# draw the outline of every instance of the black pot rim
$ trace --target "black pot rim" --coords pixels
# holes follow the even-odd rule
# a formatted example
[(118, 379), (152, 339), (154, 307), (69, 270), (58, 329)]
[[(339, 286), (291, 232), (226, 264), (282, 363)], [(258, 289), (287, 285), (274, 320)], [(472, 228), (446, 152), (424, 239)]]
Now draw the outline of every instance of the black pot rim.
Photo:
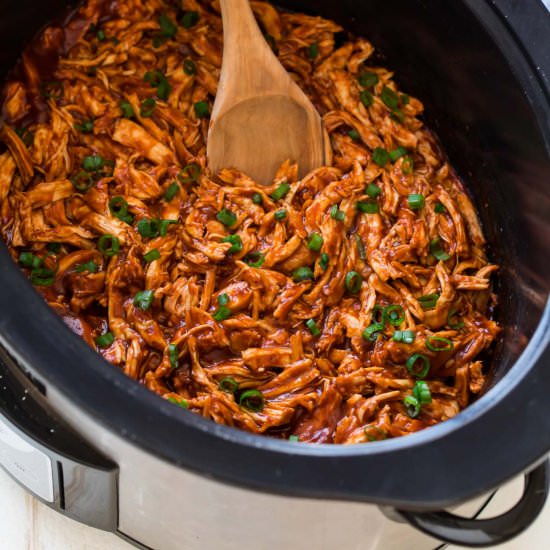
[[(141, 448), (169, 462), (222, 481), (267, 491), (305, 497), (359, 500), (412, 509), (436, 509), (465, 500), (498, 485), (529, 467), (550, 450), (550, 415), (544, 415), (537, 403), (544, 403), (550, 387), (550, 335), (550, 301), (532, 339), (516, 363), (497, 385), (456, 417), (432, 428), (406, 437), (362, 445), (313, 445), (289, 442), (255, 435), (217, 424), (168, 403), (108, 364), (67, 328), (55, 313), (42, 300), (9, 257), (6, 246), (0, 245), (0, 312), (0, 343), (26, 368), (106, 428)], [(550, 113), (547, 92), (509, 32), (489, 5), (471, 0), (463, 0), (503, 48), (539, 119)], [(509, 434), (521, 440), (521, 452), (516, 448), (511, 452), (512, 441)], [(550, 127), (540, 129), (550, 144)], [(505, 435), (494, 427), (504, 425), (509, 429)]]

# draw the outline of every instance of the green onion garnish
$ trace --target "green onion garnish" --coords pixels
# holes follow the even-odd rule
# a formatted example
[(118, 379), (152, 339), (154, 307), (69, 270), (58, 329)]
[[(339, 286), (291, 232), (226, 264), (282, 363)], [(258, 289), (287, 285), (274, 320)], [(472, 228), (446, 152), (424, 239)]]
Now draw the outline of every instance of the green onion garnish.
[(160, 14), (158, 22), (159, 22), (160, 30), (162, 35), (168, 38), (172, 38), (176, 35), (177, 31), (177, 26), (174, 22), (169, 16), (165, 14)]
[(52, 253), (54, 254), (58, 254), (61, 250), (61, 243), (55, 242), (51, 242), (47, 244), (47, 250)]
[(393, 162), (395, 162), (400, 158), (406, 155), (407, 155), (408, 150), (401, 146), (389, 152), (390, 160)]
[(55, 279), (55, 271), (53, 270), (42, 267), (37, 267), (32, 270), (30, 276), (31, 283), (38, 286), (51, 286)]
[(178, 349), (176, 344), (172, 343), (168, 345), (168, 352), (169, 362), (172, 369), (177, 369), (179, 366), (179, 354)]
[(440, 244), (441, 240), (438, 236), (430, 242), (430, 252), (437, 260), (444, 261), (448, 260), (451, 256), (447, 252), (443, 250)]
[(98, 268), (97, 264), (93, 261), (88, 261), (88, 262), (81, 264), (76, 265), (75, 267), (75, 271), (79, 273), (81, 273), (87, 271), (91, 273), (96, 273), (98, 269)]
[(404, 157), (401, 165), (401, 169), (403, 173), (409, 175), (413, 173), (414, 169), (414, 163), (413, 159), (409, 156), (405, 156), (407, 157)]
[(356, 204), (357, 211), (358, 210), (363, 213), (374, 214), (379, 212), (379, 204), (373, 201), (358, 201)]
[(80, 124), (76, 124), (74, 125), (75, 129), (83, 133), (87, 134), (92, 132), (94, 127), (94, 121), (92, 120), (87, 120), (89, 121), (84, 121)]
[(216, 214), (216, 219), (220, 222), (227, 227), (231, 227), (235, 224), (237, 220), (237, 216), (231, 211), (225, 208), (224, 208)]
[(145, 311), (150, 307), (153, 301), (154, 295), (153, 290), (143, 290), (145, 291), (140, 291), (134, 296), (133, 303), (135, 306)]
[(134, 110), (132, 106), (129, 102), (125, 101), (122, 101), (119, 105), (122, 111), (123, 115), (123, 117), (127, 118), (131, 118), (135, 116), (135, 114)]
[(412, 344), (415, 339), (415, 335), (414, 331), (408, 330), (402, 331), (397, 329), (392, 336), (392, 340), (396, 342), (401, 342), (407, 344)]
[(408, 203), (409, 207), (413, 210), (417, 210), (423, 208), (425, 205), (425, 200), (424, 195), (414, 193), (416, 194), (409, 194), (408, 197)]
[(406, 362), (406, 365), (408, 372), (417, 378), (425, 378), (429, 373), (431, 367), (429, 359), (424, 354), (416, 353), (409, 357)]
[(181, 24), (184, 28), (189, 29), (196, 25), (200, 19), (199, 13), (195, 11), (186, 11), (181, 18), (180, 21)]
[(378, 147), (373, 150), (372, 155), (372, 160), (381, 167), (383, 167), (390, 161), (390, 156), (387, 150), (380, 147)]
[(365, 190), (365, 192), (369, 197), (373, 199), (377, 197), (382, 193), (381, 188), (377, 185), (373, 183), (369, 183)]
[(274, 215), (275, 220), (281, 221), (287, 217), (287, 211), (286, 209), (283, 209), (276, 211)]
[(457, 311), (453, 309), (454, 310), (450, 310), (447, 316), (447, 325), (452, 329), (459, 329), (464, 327), (465, 326), (464, 322), (460, 321), (455, 322), (453, 321), (453, 317), (457, 316)]
[(377, 338), (379, 333), (384, 330), (384, 326), (382, 323), (378, 323), (374, 322), (369, 327), (365, 328), (362, 334), (363, 339), (369, 342), (374, 342)]
[(210, 108), (208, 102), (204, 101), (199, 101), (194, 104), (194, 113), (197, 119), (198, 118), (208, 118), (210, 115)]
[(359, 95), (361, 103), (366, 107), (368, 107), (372, 105), (374, 100), (373, 101), (373, 96), (371, 92), (367, 90), (362, 90)]
[(100, 41), (104, 41), (106, 37), (104, 31), (100, 29), (101, 30), (98, 30), (96, 35), (98, 40)]
[(388, 322), (393, 326), (397, 327), (401, 325), (405, 320), (405, 315), (404, 310), (402, 306), (397, 304), (393, 304), (395, 305), (390, 305), (384, 308), (383, 313), (383, 319)]
[(439, 299), (440, 295), (437, 293), (432, 293), (434, 294), (430, 294), (422, 296), (418, 298), (417, 299), (420, 304), (422, 308), (422, 309), (427, 310), (435, 308), (438, 299)]
[(95, 181), (94, 177), (89, 173), (85, 171), (79, 171), (76, 175), (71, 177), (70, 180), (73, 186), (78, 192), (83, 193), (87, 192), (90, 188), (94, 185)]
[(426, 340), (426, 347), (430, 350), (434, 352), (449, 351), (453, 350), (454, 346), (453, 342), (446, 338), (434, 336), (429, 336)]
[(414, 418), (418, 417), (420, 413), (421, 409), (421, 405), (416, 397), (409, 395), (404, 398), (403, 402), (407, 413), (409, 417)]
[(355, 238), (357, 247), (360, 259), (362, 260), (366, 260), (367, 256), (365, 247), (362, 238), (357, 234), (356, 233)]
[(429, 404), (432, 402), (432, 398), (430, 390), (428, 384), (424, 381), (417, 380), (413, 389), (413, 395), (418, 401), (421, 405), (425, 404)]
[(164, 220), (160, 221), (159, 231), (159, 235), (162, 236), (166, 236), (168, 231), (168, 227), (171, 225), (176, 224), (179, 222), (177, 220), (173, 220), (168, 219)]
[(140, 109), (140, 116), (144, 118), (152, 117), (151, 116), (155, 109), (156, 105), (156, 101), (152, 98), (147, 98), (141, 102)]
[(299, 442), (300, 440), (299, 436), (297, 435), (289, 435), (288, 437), (288, 441), (291, 442)]
[(219, 306), (213, 315), (213, 318), (218, 322), (224, 321), (225, 320), (229, 318), (232, 314), (232, 312), (228, 307), (224, 306)]
[(278, 201), (282, 199), (287, 195), (290, 190), (290, 186), (287, 182), (283, 182), (272, 192), (270, 196), (274, 201)]
[(156, 219), (151, 219), (145, 218), (140, 220), (137, 224), (137, 230), (140, 235), (145, 238), (154, 238), (159, 235), (160, 227), (160, 220)]
[(319, 261), (319, 265), (324, 271), (328, 268), (329, 260), (329, 255), (326, 253), (321, 253), (320, 259)]
[(312, 43), (308, 48), (308, 56), (311, 60), (312, 59), (316, 58), (319, 54), (319, 48), (318, 43)]
[(390, 88), (386, 86), (384, 86), (382, 91), (380, 97), (384, 104), (393, 111), (398, 109), (399, 103), (399, 98), (397, 94)]
[(150, 263), (154, 261), (159, 259), (161, 256), (159, 251), (156, 248), (143, 255), (144, 260), (148, 263)]
[(333, 205), (330, 210), (330, 215), (332, 219), (343, 222), (345, 219), (345, 214), (343, 211), (339, 210), (338, 205)]
[(220, 306), (225, 306), (229, 303), (230, 299), (228, 294), (227, 293), (223, 293), (218, 296), (217, 301)]
[(172, 397), (168, 397), (167, 400), (168, 401), (181, 407), (181, 408), (188, 409), (188, 404), (187, 400), (183, 399), (178, 400), (178, 399)]
[(311, 267), (303, 266), (296, 269), (292, 272), (292, 277), (295, 282), (301, 282), (307, 280), (312, 280), (314, 276)]
[(252, 412), (258, 412), (262, 411), (265, 405), (265, 399), (262, 393), (258, 390), (252, 389), (253, 390), (248, 390), (242, 393), (239, 399), (239, 405), (244, 408)]
[(99, 171), (105, 165), (105, 160), (101, 156), (97, 155), (93, 155), (89, 156), (85, 156), (82, 162), (82, 166), (87, 172), (94, 171)]
[(314, 232), (309, 235), (307, 242), (307, 247), (311, 250), (317, 252), (321, 250), (324, 241), (322, 236), (319, 234)]
[(15, 127), (15, 132), (27, 147), (30, 147), (33, 143), (34, 137), (34, 133), (30, 132), (28, 128), (22, 127), (17, 127), (16, 129)]
[(379, 82), (379, 78), (376, 73), (368, 72), (360, 72), (357, 78), (358, 81), (361, 86), (366, 88), (370, 88), (374, 86)]
[(112, 215), (117, 218), (129, 224), (133, 223), (133, 217), (128, 211), (129, 206), (125, 199), (121, 196), (117, 196), (110, 199), (109, 204), (109, 208)]
[(110, 346), (114, 341), (114, 335), (110, 332), (108, 331), (103, 334), (99, 335), (95, 338), (95, 342), (98, 347), (102, 348), (106, 348)]
[(436, 203), (434, 207), (434, 212), (440, 214), (442, 214), (446, 212), (446, 210), (443, 204), (441, 203)]
[(263, 253), (259, 252), (252, 252), (248, 254), (247, 254), (244, 260), (249, 266), (256, 268), (258, 268), (262, 266), (265, 260), (265, 256)]
[(157, 95), (160, 99), (167, 100), (172, 88), (165, 76), (159, 71), (147, 71), (144, 76), (144, 80), (148, 83), (153, 87), (157, 89)]
[(236, 380), (232, 377), (226, 377), (219, 381), (218, 386), (221, 391), (228, 393), (235, 393), (239, 389), (239, 385)]
[(200, 175), (201, 170), (201, 166), (195, 163), (192, 163), (187, 165), (182, 169), (178, 175), (178, 180), (184, 183), (189, 183), (197, 181)]
[(173, 182), (168, 188), (165, 193), (164, 198), (167, 202), (169, 202), (175, 197), (179, 190), (179, 185), (175, 182)]
[(254, 193), (252, 196), (252, 202), (257, 205), (261, 205), (263, 201), (262, 196), (260, 193)]
[(100, 237), (97, 244), (98, 250), (105, 256), (110, 257), (115, 256), (119, 252), (120, 246), (119, 240), (114, 236), (110, 234), (105, 234)]
[(183, 67), (184, 73), (188, 75), (189, 76), (196, 74), (196, 66), (194, 62), (190, 59), (186, 59), (185, 61), (184, 59)]
[(30, 252), (21, 252), (19, 257), (19, 261), (24, 267), (31, 268), (37, 268), (41, 266), (44, 261)]
[(222, 239), (222, 242), (228, 242), (233, 245), (228, 249), (227, 254), (234, 254), (242, 251), (243, 246), (241, 238), (238, 234), (234, 234), (226, 237)]
[(401, 102), (404, 106), (405, 105), (409, 104), (410, 100), (410, 99), (409, 95), (405, 94), (401, 94), (400, 96)]
[(312, 336), (317, 337), (322, 333), (313, 319), (308, 319), (305, 323), (307, 327), (312, 335)]
[(356, 294), (360, 291), (362, 283), (362, 277), (357, 271), (351, 271), (346, 274), (345, 279), (345, 285), (348, 292), (352, 294)]
[(353, 129), (348, 132), (348, 136), (352, 139), (356, 141), (360, 139), (360, 135), (358, 131), (355, 129)]

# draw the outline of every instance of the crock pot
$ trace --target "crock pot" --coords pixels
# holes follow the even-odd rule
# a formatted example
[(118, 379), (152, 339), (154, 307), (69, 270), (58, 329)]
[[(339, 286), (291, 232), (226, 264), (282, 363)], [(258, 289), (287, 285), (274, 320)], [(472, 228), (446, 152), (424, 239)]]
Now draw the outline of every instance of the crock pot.
[[(547, 405), (550, 392), (550, 104), (550, 17), (540, 0), (298, 0), (278, 1), (281, 6), (334, 19), (350, 31), (370, 38), (382, 55), (384, 64), (396, 71), (401, 86), (425, 102), (427, 125), (435, 130), (477, 204), (493, 260), (502, 266), (495, 291), (501, 300), (496, 316), (505, 329), (494, 353), (492, 387), (470, 407), (447, 422), (404, 438), (351, 446), (310, 445), (257, 436), (215, 424), (160, 399), (110, 365), (74, 335), (34, 291), (9, 256), (6, 247), (0, 244), (0, 464), (35, 496), (66, 515), (99, 528), (114, 531), (140, 546), (158, 549), (304, 548), (333, 549), (434, 548), (434, 538), (476, 547), (504, 542), (528, 526), (542, 508), (548, 489), (547, 453), (550, 449), (550, 416)], [(0, 75), (5, 75), (36, 30), (67, 8), (63, 0), (4, 0), (0, 24)], [(526, 472), (523, 497), (504, 515), (480, 521), (445, 511), (458, 505), (471, 516), (481, 501), (473, 499)]]

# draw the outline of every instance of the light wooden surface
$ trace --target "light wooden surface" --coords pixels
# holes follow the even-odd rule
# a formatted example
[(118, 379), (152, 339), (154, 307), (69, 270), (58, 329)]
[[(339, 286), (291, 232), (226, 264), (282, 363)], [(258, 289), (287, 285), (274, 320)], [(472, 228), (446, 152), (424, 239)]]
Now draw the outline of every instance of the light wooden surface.
[(318, 112), (280, 63), (263, 36), (255, 20), (248, 0), (221, 0), (224, 34), (224, 47), (222, 68), (215, 103), (212, 113), (207, 146), (208, 164), (213, 171), (226, 167), (238, 168), (260, 183), (266, 185), (271, 183), (277, 169), (285, 160), (290, 159), (298, 162), (301, 176), (324, 164), (325, 155), (322, 123)]

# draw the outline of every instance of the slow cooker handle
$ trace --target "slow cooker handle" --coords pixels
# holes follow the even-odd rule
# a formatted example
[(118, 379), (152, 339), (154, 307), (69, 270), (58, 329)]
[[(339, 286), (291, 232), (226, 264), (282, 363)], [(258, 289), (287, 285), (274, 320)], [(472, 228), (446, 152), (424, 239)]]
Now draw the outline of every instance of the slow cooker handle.
[(470, 547), (486, 547), (501, 544), (516, 536), (531, 525), (543, 508), (548, 495), (550, 474), (549, 460), (545, 460), (543, 463), (525, 475), (525, 482), (523, 495), (513, 508), (501, 515), (487, 519), (473, 519), (461, 517), (445, 511), (437, 512), (414, 512), (401, 510), (397, 511), (408, 523), (427, 534), (445, 542)]

